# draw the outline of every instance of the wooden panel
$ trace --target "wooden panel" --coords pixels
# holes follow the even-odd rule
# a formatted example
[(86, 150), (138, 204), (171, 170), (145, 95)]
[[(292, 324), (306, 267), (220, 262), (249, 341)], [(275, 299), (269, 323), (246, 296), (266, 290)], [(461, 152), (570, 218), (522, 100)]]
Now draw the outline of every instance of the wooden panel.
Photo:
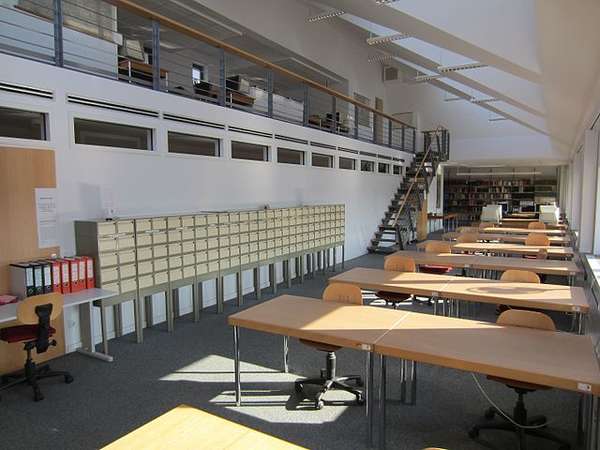
[[(42, 249), (38, 247), (37, 237), (35, 201), (35, 188), (56, 188), (55, 159), (53, 150), (46, 150), (0, 147), (0, 214), (2, 218), (0, 222), (0, 293), (10, 292), (9, 271), (9, 263), (46, 257), (59, 252), (59, 247)], [(7, 344), (0, 341), (0, 374), (22, 368), (25, 355), (21, 344)], [(58, 345), (35, 359), (41, 361), (64, 354), (64, 331), (62, 313), (59, 318), (51, 323), (58, 331), (56, 338)], [(12, 325), (7, 323), (2, 327)]]

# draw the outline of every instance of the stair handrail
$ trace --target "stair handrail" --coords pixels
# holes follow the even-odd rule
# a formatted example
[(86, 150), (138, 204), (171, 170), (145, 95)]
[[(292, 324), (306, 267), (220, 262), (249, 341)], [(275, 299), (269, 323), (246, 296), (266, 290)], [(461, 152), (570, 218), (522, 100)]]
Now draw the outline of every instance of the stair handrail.
[[(394, 229), (395, 228), (408, 199), (411, 193), (413, 188), (416, 184), (420, 173), (428, 157), (432, 147), (434, 140), (431, 138), (429, 144), (422, 160), (413, 178), (413, 180), (408, 189), (405, 195), (402, 203), (396, 214), (393, 224)], [(436, 135), (445, 129), (439, 125), (434, 132)]]

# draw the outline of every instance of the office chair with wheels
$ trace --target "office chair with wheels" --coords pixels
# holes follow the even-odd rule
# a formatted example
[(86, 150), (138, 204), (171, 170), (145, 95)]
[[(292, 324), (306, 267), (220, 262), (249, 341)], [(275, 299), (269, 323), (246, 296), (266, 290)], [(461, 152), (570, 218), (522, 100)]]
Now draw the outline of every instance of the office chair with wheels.
[(537, 230), (545, 230), (546, 228), (546, 224), (540, 221), (536, 222), (530, 222), (528, 225), (528, 229)]
[[(396, 255), (391, 255), (386, 258), (384, 264), (384, 270), (398, 272), (416, 272), (416, 265), (413, 258)], [(413, 295), (386, 291), (377, 291), (375, 295), (386, 302), (387, 305), (392, 304), (396, 310), (402, 302), (413, 299)]]
[(541, 234), (529, 233), (525, 241), (525, 245), (528, 246), (549, 246), (550, 244), (549, 238), (543, 234)]
[[(438, 253), (451, 253), (452, 249), (451, 244), (441, 241), (431, 241), (426, 244), (425, 248), (425, 252)], [(431, 265), (428, 264), (419, 266), (419, 271), (424, 273), (435, 274), (445, 274), (451, 271), (453, 268), (448, 266), (436, 265)]]
[[(335, 352), (341, 348), (341, 347), (313, 341), (304, 339), (299, 340), (303, 344), (326, 353), (327, 357), (326, 362), (326, 369), (321, 371), (321, 376), (317, 378), (300, 379), (295, 382), (295, 392), (302, 393), (304, 385), (316, 385), (321, 387), (315, 398), (314, 403), (316, 409), (322, 409), (324, 405), (323, 397), (326, 392), (332, 389), (340, 389), (354, 394), (359, 405), (364, 403), (363, 392), (356, 388), (363, 385), (361, 377), (357, 375), (343, 376), (337, 376), (336, 369), (336, 357)], [(357, 286), (338, 283), (332, 283), (325, 290), (323, 294), (323, 301), (361, 305), (363, 304), (361, 289)], [(356, 387), (351, 386), (348, 382), (354, 383)]]
[[(570, 444), (561, 438), (540, 428), (522, 428), (505, 419), (501, 422), (490, 422), (498, 412), (494, 407), (490, 407), (484, 414), (486, 420), (474, 426), (469, 432), (470, 438), (477, 438), (481, 430), (504, 430), (516, 433), (519, 440), (519, 450), (526, 450), (526, 436), (531, 435), (560, 444), (559, 450), (570, 450)], [(549, 390), (549, 387), (493, 376), (487, 376), (489, 380), (504, 384), (515, 391), (518, 396), (517, 402), (513, 410), (512, 420), (523, 426), (533, 426), (546, 424), (547, 420), (545, 416), (535, 416), (528, 418), (524, 402), (524, 395), (539, 390)], [(524, 310), (513, 309), (503, 312), (497, 319), (498, 324), (507, 326), (531, 328), (552, 331), (556, 331), (555, 325), (551, 318), (545, 314), (539, 312)]]
[(63, 296), (55, 292), (31, 297), (19, 302), (17, 309), (17, 320), (22, 324), (0, 329), (0, 340), (10, 343), (24, 343), (24, 349), (27, 355), (23, 371), (2, 377), (11, 380), (0, 386), (1, 391), (26, 382), (32, 387), (35, 401), (44, 400), (38, 384), (39, 379), (61, 376), (67, 384), (73, 382), (73, 377), (66, 371), (51, 371), (48, 365), (39, 366), (33, 361), (32, 352), (35, 348), (37, 355), (46, 352), (50, 346), (57, 346), (56, 340), (50, 338), (55, 334), (56, 330), (50, 326), (50, 322), (55, 319), (61, 314), (63, 307)]
[(462, 233), (457, 237), (456, 242), (459, 243), (474, 243), (478, 242), (480, 236), (476, 233), (472, 233), (468, 232), (466, 233)]

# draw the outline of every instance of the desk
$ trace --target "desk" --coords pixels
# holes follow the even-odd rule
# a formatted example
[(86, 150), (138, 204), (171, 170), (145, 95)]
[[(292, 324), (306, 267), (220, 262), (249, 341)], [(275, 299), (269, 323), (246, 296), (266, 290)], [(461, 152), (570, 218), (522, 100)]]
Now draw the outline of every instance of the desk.
[[(528, 236), (523, 234), (519, 235), (506, 233), (476, 233), (475, 231), (477, 241), (496, 241), (506, 243), (515, 243), (524, 245)], [(551, 235), (547, 237), (550, 241), (550, 245), (561, 246), (567, 246), (571, 244), (571, 239), (567, 236), (557, 236)], [(457, 239), (463, 233), (455, 232), (447, 232), (442, 235), (442, 239), (452, 241)]]
[[(64, 304), (63, 308), (78, 307), (79, 311), (81, 332), (82, 347), (78, 348), (77, 352), (84, 354), (91, 357), (109, 362), (113, 362), (113, 357), (107, 354), (96, 352), (94, 348), (94, 339), (92, 315), (92, 305), (94, 301), (110, 298), (116, 295), (114, 292), (102, 289), (93, 288), (84, 290), (79, 292), (63, 295)], [(17, 303), (0, 306), (0, 323), (12, 321), (17, 319)]]
[[(519, 244), (499, 243), (478, 242), (476, 243), (462, 243), (451, 244), (453, 253), (470, 252), (482, 252), (494, 254), (523, 255), (536, 256), (540, 250), (547, 250), (548, 257), (561, 258), (570, 258), (574, 255), (574, 251), (571, 247), (547, 246), (528, 246)], [(427, 243), (434, 241), (428, 240), (417, 244), (417, 249), (424, 249)]]
[[(379, 291), (379, 290), (472, 302), (503, 304), (516, 307), (535, 308), (564, 312), (573, 312), (579, 315), (588, 313), (589, 305), (583, 288), (570, 286), (546, 284), (537, 284), (513, 282), (432, 274), (388, 271), (379, 269), (361, 268), (355, 268), (330, 278), (329, 283), (335, 282), (355, 285), (368, 290)], [(435, 306), (438, 302), (434, 302), (434, 312), (436, 312)]]
[[(503, 227), (516, 227), (527, 228), (530, 223), (540, 221), (536, 218), (531, 219), (521, 218), (503, 218), (498, 226)], [(567, 225), (562, 223), (556, 224), (548, 224), (547, 222), (546, 227), (549, 229), (561, 229), (565, 230), (569, 227)]]
[(568, 230), (552, 229), (541, 230), (537, 229), (518, 228), (504, 227), (486, 227), (482, 229), (475, 227), (461, 227), (459, 231), (466, 232), (491, 233), (521, 234), (525, 235), (534, 234), (543, 234), (549, 236), (564, 236), (568, 234)]
[[(154, 69), (152, 65), (144, 62), (127, 59), (121, 59), (118, 64), (119, 71), (120, 75), (123, 71), (126, 76), (129, 83), (133, 83), (137, 77), (137, 79), (146, 81), (152, 84), (154, 73)], [(167, 70), (160, 68), (160, 78), (165, 79), (165, 88), (168, 88), (169, 80), (168, 76), (169, 72)]]
[(182, 450), (186, 449), (205, 450), (242, 450), (249, 449), (272, 450), (300, 449), (304, 448), (266, 434), (187, 405), (180, 405), (106, 446), (102, 450), (127, 450), (134, 449), (157, 450)]
[[(591, 395), (592, 411), (597, 410), (598, 401), (597, 397), (600, 393), (600, 372), (591, 337), (566, 333), (507, 326), (468, 320), (415, 313), (411, 312), (375, 343), (373, 351), (381, 355), (379, 421), (380, 448), (385, 447), (386, 356), (436, 365), (455, 369), (517, 380), (585, 394)], [(598, 435), (598, 414), (589, 419), (591, 426), (586, 428), (595, 442)], [(374, 424), (374, 414), (369, 415), (371, 431)]]
[(491, 270), (502, 271), (511, 269), (528, 270), (541, 274), (561, 276), (569, 277), (570, 284), (572, 284), (572, 277), (584, 272), (574, 261), (557, 260), (528, 259), (508, 257), (490, 256), (484, 256), (471, 254), (449, 253), (437, 253), (418, 251), (398, 251), (390, 255), (386, 256), (386, 258), (396, 255), (410, 257), (414, 259), (417, 265), (423, 265), (427, 264), (449, 266), (457, 268), (470, 268), (484, 270)]

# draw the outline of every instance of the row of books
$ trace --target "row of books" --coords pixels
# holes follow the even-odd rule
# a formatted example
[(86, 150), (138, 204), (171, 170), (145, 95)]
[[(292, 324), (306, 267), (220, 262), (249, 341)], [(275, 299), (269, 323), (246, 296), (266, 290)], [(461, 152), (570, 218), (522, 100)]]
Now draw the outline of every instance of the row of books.
[(11, 292), (20, 299), (35, 295), (53, 292), (58, 292), (64, 294), (78, 292), (85, 289), (95, 287), (94, 267), (93, 258), (86, 256), (74, 256), (67, 258), (55, 258), (15, 263), (10, 265), (11, 279)]

